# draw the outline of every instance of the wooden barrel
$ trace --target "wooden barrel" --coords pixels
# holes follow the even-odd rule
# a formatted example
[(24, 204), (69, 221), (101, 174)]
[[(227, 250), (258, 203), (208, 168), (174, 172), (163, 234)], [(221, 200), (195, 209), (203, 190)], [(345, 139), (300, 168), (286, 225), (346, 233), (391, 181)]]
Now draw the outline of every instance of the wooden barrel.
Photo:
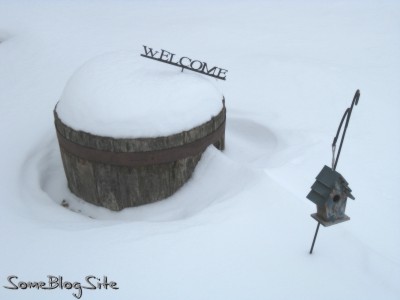
[(57, 113), (56, 107), (54, 111), (55, 123), (63, 164), (69, 188), (75, 195), (93, 204), (117, 211), (127, 207), (132, 207), (150, 203), (166, 198), (178, 190), (191, 176), (202, 154), (208, 146), (212, 144), (220, 150), (224, 150), (226, 110), (223, 99), (223, 107), (217, 116), (213, 117), (207, 122), (190, 130), (167, 136), (148, 138), (115, 138), (95, 135), (87, 132), (75, 130), (62, 122)]

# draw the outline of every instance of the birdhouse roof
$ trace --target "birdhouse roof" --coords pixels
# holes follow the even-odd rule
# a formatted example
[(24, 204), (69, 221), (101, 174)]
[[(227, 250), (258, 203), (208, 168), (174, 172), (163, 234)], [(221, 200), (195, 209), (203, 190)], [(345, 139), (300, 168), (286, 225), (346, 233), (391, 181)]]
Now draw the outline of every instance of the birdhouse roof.
[(348, 185), (347, 181), (345, 180), (341, 174), (333, 170), (329, 167), (325, 165), (318, 175), (316, 176), (317, 181), (322, 183), (328, 187), (333, 187), (336, 181), (337, 182), (339, 180), (343, 182), (346, 185)]
[(341, 174), (333, 170), (329, 166), (324, 166), (320, 173), (316, 176), (316, 182), (312, 185), (310, 193), (306, 197), (313, 202), (318, 205), (323, 205), (329, 198), (329, 196), (334, 188), (336, 183), (340, 184), (344, 191), (346, 195), (350, 198), (354, 200), (354, 196), (351, 194), (351, 190), (348, 185), (348, 183)]

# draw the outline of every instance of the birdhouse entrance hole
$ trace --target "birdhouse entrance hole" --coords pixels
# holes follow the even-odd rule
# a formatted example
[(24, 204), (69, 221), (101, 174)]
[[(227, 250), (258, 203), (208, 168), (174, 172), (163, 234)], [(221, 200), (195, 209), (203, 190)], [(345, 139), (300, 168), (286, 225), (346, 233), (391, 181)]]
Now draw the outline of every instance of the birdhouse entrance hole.
[(340, 199), (340, 195), (336, 195), (333, 197), (333, 200), (336, 204)]

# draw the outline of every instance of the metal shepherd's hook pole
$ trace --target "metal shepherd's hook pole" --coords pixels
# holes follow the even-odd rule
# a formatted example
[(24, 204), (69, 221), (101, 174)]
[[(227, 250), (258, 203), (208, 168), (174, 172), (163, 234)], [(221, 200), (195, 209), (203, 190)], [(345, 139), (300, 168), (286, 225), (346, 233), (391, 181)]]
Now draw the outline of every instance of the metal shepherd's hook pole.
[(310, 250), (310, 254), (312, 254), (312, 253), (316, 239), (320, 225), (319, 221), (318, 223), (315, 234), (313, 240), (312, 245)]
[[(361, 91), (357, 90), (354, 97), (350, 108), (347, 108), (341, 120), (340, 124), (338, 128), (337, 133), (333, 140), (332, 147), (333, 154), (332, 161), (332, 170), (336, 170), (337, 165), (341, 151), (343, 143), (347, 129), (352, 112), (354, 105), (357, 105), (360, 97), (360, 92)], [(345, 118), (346, 118), (346, 121), (339, 148), (337, 155), (335, 159), (335, 155), (336, 143), (338, 138)]]
[[(350, 107), (346, 109), (346, 110), (342, 118), (337, 131), (336, 135), (333, 140), (332, 147), (332, 170), (335, 171), (337, 166), (338, 161), (341, 151), (343, 143), (349, 122), (354, 105), (357, 105), (360, 97), (360, 92), (361, 91), (357, 90), (352, 101), (352, 103)], [(337, 156), (335, 158), (336, 145), (343, 123), (346, 118), (346, 121), (339, 148)], [(315, 232), (315, 233), (310, 251), (310, 254), (312, 254), (315, 243), (319, 229), (319, 228), (321, 224), (319, 221)]]

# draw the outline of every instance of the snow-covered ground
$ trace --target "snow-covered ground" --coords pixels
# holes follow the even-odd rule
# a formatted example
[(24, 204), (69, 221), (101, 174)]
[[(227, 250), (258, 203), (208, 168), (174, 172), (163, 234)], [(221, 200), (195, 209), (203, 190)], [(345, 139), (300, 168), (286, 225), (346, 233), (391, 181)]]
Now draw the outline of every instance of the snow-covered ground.
[[(206, 1), (200, 3), (177, 1), (10, 1), (0, 0), (0, 167), (0, 299), (72, 299), (77, 290), (6, 289), (8, 276), (19, 276), (13, 281), (47, 281), (47, 275), (63, 276), (64, 280), (84, 283), (85, 276), (92, 275), (117, 282), (119, 289), (83, 290), (83, 299), (400, 299), (400, 203), (397, 193), (400, 180), (400, 104), (398, 100), (400, 67), (400, 3), (393, 1)], [(215, 82), (225, 95), (228, 112), (226, 149), (223, 153), (211, 148), (205, 153), (192, 179), (172, 197), (156, 204), (115, 213), (83, 203), (68, 193), (55, 134), (52, 110), (59, 99), (69, 78), (85, 61), (107, 52), (125, 50), (141, 55), (144, 44), (201, 59), (228, 70), (226, 82)], [(356, 88), (361, 90), (360, 103), (354, 110), (337, 170), (348, 180), (357, 200), (348, 202), (347, 213), (352, 220), (336, 226), (320, 229), (313, 255), (308, 254), (316, 223), (309, 215), (315, 211), (314, 205), (305, 198), (320, 169), (331, 161), (330, 145), (343, 112), (350, 104)], [(68, 199), (76, 213), (59, 205), (63, 199)]]

